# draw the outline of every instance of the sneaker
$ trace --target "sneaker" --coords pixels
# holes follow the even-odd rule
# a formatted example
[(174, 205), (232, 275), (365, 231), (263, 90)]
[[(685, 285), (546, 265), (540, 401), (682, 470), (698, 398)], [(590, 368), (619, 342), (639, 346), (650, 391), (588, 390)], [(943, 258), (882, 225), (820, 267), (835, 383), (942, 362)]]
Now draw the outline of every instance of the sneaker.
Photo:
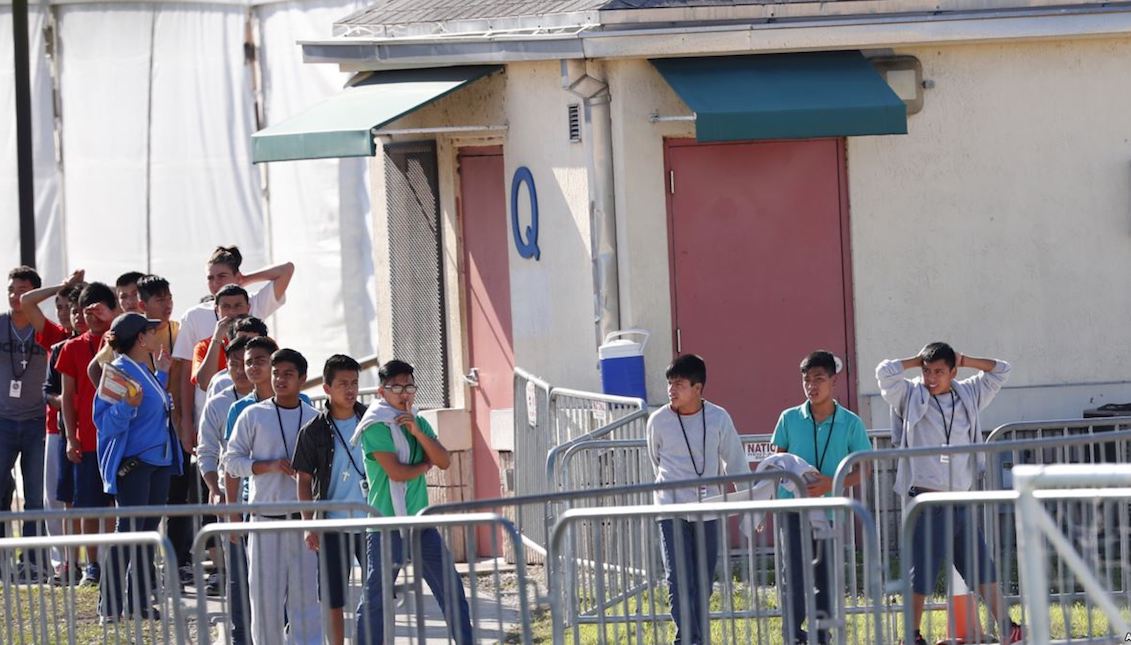
[(215, 597), (222, 595), (222, 581), (220, 575), (217, 573), (208, 574), (205, 587), (206, 596)]
[[(139, 613), (140, 620), (161, 620), (160, 611), (155, 607), (143, 607)], [(137, 616), (131, 612), (127, 612), (124, 616), (125, 619), (130, 621), (137, 622)]]
[(68, 563), (62, 563), (56, 569), (55, 574), (52, 579), (52, 583), (56, 586), (73, 586), (79, 583), (80, 579), (79, 568), (77, 564), (73, 565)]
[(45, 581), (47, 577), (43, 572), (38, 565), (26, 562), (19, 562), (12, 577), (15, 584), (22, 584), (27, 585), (38, 584)]
[(101, 573), (100, 565), (97, 563), (90, 563), (85, 566), (81, 579), (80, 578), (78, 585), (80, 587), (96, 587), (99, 585)]
[(99, 624), (104, 627), (114, 625), (122, 622), (122, 616), (119, 615), (115, 616), (109, 616), (103, 615), (99, 617)]
[(180, 583), (182, 587), (192, 587), (194, 584), (194, 569), (192, 565), (183, 565), (178, 568), (178, 574)]
[[(920, 630), (916, 630), (914, 636), (913, 645), (928, 645)], [(900, 639), (898, 644), (903, 645), (904, 643), (903, 639)]]

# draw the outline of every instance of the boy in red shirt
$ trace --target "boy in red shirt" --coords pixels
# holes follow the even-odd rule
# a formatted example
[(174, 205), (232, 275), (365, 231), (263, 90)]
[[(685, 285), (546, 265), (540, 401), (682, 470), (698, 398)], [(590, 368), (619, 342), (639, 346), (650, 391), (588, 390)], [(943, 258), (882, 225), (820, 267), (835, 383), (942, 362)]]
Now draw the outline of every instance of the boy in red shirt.
[[(73, 502), (74, 508), (101, 508), (113, 505), (113, 497), (104, 492), (97, 457), (97, 433), (92, 416), (96, 385), (87, 377), (87, 366), (98, 352), (102, 339), (111, 322), (120, 312), (115, 292), (104, 283), (93, 282), (84, 288), (79, 298), (79, 306), (88, 325), (88, 332), (66, 342), (59, 353), (57, 368), (63, 377), (61, 402), (67, 439), (67, 458), (73, 464), (75, 489)], [(89, 561), (79, 585), (86, 586), (97, 585), (100, 575), (96, 548), (87, 546)], [(99, 533), (98, 519), (83, 519), (81, 529), (84, 534)], [(113, 521), (105, 521), (105, 532), (113, 531)]]

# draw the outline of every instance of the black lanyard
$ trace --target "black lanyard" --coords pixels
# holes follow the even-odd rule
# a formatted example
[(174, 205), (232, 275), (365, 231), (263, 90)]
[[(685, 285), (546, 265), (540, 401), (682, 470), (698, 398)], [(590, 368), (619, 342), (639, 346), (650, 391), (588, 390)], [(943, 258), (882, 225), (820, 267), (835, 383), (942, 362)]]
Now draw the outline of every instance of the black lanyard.
[[(276, 410), (280, 435), (283, 442), (284, 448), (288, 459), (291, 459), (291, 454), (286, 440), (279, 404), (273, 399), (273, 403)], [(302, 402), (299, 401), (298, 409), (299, 415), (298, 425), (296, 431), (296, 437), (302, 426), (302, 416), (303, 418)]]
[(954, 425), (956, 410), (956, 402), (957, 398), (953, 388), (950, 392), (951, 396), (951, 417), (948, 425), (944, 411), (937, 397), (933, 394), (931, 395), (939, 411), (942, 418), (946, 442), (945, 445), (949, 446)]
[(823, 451), (818, 451), (818, 425), (814, 416), (811, 403), (808, 403), (809, 413), (813, 428), (814, 455), (816, 460), (815, 466), (818, 471), (822, 471), (822, 466), (830, 444), (835, 424), (835, 420), (838, 406), (834, 404), (834, 410), (831, 416), (831, 421), (829, 427), (829, 431)]
[[(359, 477), (365, 478), (365, 474), (363, 470), (359, 468), (354, 459), (349, 445), (345, 440), (338, 427), (335, 420), (329, 411), (327, 415), (334, 430), (336, 437), (340, 440), (352, 467)], [(357, 418), (360, 422), (360, 417)]]
[(702, 446), (703, 466), (701, 469), (695, 465), (695, 461), (685, 427), (682, 421), (682, 416), (677, 410), (673, 410), (676, 414), (687, 448), (689, 456), (692, 462), (693, 469), (698, 477), (702, 477), (706, 469), (706, 440), (705, 401), (701, 401), (702, 422), (703, 434)]

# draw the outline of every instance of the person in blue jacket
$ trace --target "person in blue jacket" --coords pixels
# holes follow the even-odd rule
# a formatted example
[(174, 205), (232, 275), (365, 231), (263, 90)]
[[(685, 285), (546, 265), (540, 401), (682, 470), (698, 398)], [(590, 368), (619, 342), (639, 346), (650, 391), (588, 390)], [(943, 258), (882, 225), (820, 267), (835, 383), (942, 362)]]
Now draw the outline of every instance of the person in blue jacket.
[[(119, 398), (109, 395), (100, 385), (94, 404), (93, 417), (98, 437), (97, 454), (104, 492), (115, 496), (117, 507), (165, 505), (171, 478), (182, 471), (182, 458), (170, 418), (172, 404), (166, 390), (170, 359), (160, 337), (154, 330), (162, 321), (149, 319), (138, 313), (123, 313), (111, 323), (108, 342), (117, 355), (111, 364), (141, 387), (132, 394)], [(155, 580), (153, 549), (112, 547), (103, 566), (99, 598), (99, 615), (104, 623), (118, 622), (124, 612), (128, 618), (158, 619), (153, 603)], [(116, 532), (157, 530), (160, 516), (142, 518), (118, 518)], [(131, 552), (143, 561), (130, 563)], [(122, 577), (128, 580), (123, 590)], [(104, 372), (103, 381), (110, 376)]]

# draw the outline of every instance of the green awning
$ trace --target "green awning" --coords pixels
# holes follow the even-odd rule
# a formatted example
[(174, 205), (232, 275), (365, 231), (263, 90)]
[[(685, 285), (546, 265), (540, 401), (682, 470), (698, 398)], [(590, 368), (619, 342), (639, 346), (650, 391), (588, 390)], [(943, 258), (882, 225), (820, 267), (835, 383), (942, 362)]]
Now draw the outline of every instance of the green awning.
[(703, 142), (745, 140), (788, 139), (859, 135), (906, 134), (906, 106), (863, 55), (856, 51), (689, 58), (654, 59), (650, 61), (696, 116), (696, 137)]
[(305, 159), (374, 156), (376, 148), (372, 131), (503, 67), (495, 65), (484, 66), (437, 68), (375, 72), (360, 75), (341, 93), (315, 104), (305, 111), (253, 134), (253, 162), (264, 162)]

